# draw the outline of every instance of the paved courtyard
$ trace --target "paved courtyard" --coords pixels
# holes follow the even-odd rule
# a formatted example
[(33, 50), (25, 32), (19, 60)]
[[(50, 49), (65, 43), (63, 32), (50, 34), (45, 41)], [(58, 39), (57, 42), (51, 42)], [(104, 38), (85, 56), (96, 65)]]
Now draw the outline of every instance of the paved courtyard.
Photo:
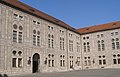
[(16, 76), (9, 76), (12, 77), (120, 77), (120, 69), (104, 69), (100, 70), (88, 70), (74, 71), (63, 72), (55, 73), (57, 72), (51, 73), (38, 73), (26, 75)]

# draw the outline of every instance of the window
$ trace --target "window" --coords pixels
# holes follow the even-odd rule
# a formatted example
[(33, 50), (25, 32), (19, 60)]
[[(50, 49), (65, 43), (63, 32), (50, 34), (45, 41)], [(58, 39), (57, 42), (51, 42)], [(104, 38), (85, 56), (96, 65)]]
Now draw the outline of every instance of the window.
[(15, 23), (13, 26), (14, 29), (17, 29), (17, 25)]
[(84, 60), (85, 66), (91, 66), (91, 61), (89, 55), (88, 57), (84, 57), (85, 61)]
[(113, 51), (115, 48), (115, 43), (113, 41), (112, 46)]
[(69, 51), (73, 52), (73, 41), (69, 40)]
[(12, 67), (16, 67), (17, 69), (17, 67), (21, 68), (22, 66), (22, 60), (21, 55), (22, 57), (22, 51), (17, 52), (15, 49), (12, 53), (13, 53), (12, 63)]
[(88, 41), (87, 44), (87, 51), (90, 52), (90, 45)]
[(118, 49), (120, 49), (119, 38), (114, 38), (110, 41), (112, 41), (112, 48), (113, 50)]
[(106, 64), (106, 60), (104, 58), (103, 63), (104, 64)]
[(54, 35), (48, 34), (48, 48), (54, 48)]
[(105, 65), (106, 63), (105, 55), (101, 56), (99, 56), (99, 65)]
[(16, 67), (16, 58), (12, 58), (12, 67)]
[(22, 54), (22, 52), (20, 51), (18, 53), (20, 57)]
[(33, 35), (33, 44), (35, 47), (36, 43), (36, 35)]
[(48, 67), (54, 67), (55, 66), (54, 63), (55, 63), (54, 56), (53, 54), (48, 54)]
[(102, 65), (102, 60), (99, 60), (99, 65)]
[(11, 52), (14, 54), (12, 55), (16, 55), (16, 51)]
[(77, 61), (76, 62), (77, 66), (80, 66), (80, 57), (77, 57)]
[(65, 56), (64, 55), (60, 55), (60, 65), (61, 67), (65, 67), (65, 58), (64, 60)]
[(19, 28), (17, 28), (18, 26), (15, 24), (13, 26), (14, 31), (13, 29), (13, 42), (17, 42), (15, 43), (19, 42), (17, 43), (22, 43), (23, 34), (22, 33), (23, 27), (21, 26), (19, 26)]
[(40, 36), (37, 36), (37, 46), (40, 46)]
[(33, 30), (33, 45), (36, 46), (40, 46), (40, 31)]
[(117, 60), (115, 59), (113, 59), (113, 64), (117, 64)]
[(52, 67), (54, 67), (54, 60), (52, 60)]
[(48, 66), (51, 67), (51, 63), (50, 65), (51, 61), (52, 60), (48, 60)]
[(83, 46), (84, 48), (84, 52), (90, 52), (90, 43), (88, 42), (84, 42)]
[(119, 49), (120, 49), (120, 47), (119, 42), (116, 42), (116, 48)]
[(86, 52), (86, 43), (84, 43), (84, 52)]
[(18, 58), (18, 67), (22, 67), (22, 58)]
[(22, 43), (22, 32), (19, 32), (19, 38), (18, 36), (19, 39), (19, 43)]
[(73, 59), (74, 61), (73, 56), (70, 56), (70, 62), (69, 60), (70, 64), (70, 68), (73, 68)]
[(105, 49), (105, 47), (104, 40), (98, 40), (97, 44), (98, 42), (98, 51), (104, 51)]
[(80, 45), (77, 41), (77, 52), (80, 52)]
[(17, 31), (14, 31), (13, 29), (13, 42), (17, 42)]
[(120, 58), (118, 58), (118, 64), (120, 64)]
[(64, 38), (60, 37), (60, 50), (64, 50)]

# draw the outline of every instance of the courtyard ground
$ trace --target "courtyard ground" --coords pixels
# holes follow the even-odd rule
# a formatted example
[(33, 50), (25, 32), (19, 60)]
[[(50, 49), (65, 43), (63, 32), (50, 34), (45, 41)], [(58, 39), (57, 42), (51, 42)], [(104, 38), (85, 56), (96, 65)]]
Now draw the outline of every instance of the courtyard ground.
[(83, 70), (75, 71), (61, 72), (47, 73), (37, 73), (25, 75), (13, 76), (9, 76), (12, 77), (120, 77), (120, 69), (99, 69), (95, 70)]

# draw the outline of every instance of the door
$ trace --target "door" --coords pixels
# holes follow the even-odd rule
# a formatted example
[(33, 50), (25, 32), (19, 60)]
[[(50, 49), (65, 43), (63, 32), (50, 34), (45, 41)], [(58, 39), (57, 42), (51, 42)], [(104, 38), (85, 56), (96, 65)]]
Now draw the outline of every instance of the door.
[(37, 53), (36, 52), (33, 56), (33, 64), (32, 71), (33, 73), (37, 73), (38, 71), (40, 60), (40, 55)]

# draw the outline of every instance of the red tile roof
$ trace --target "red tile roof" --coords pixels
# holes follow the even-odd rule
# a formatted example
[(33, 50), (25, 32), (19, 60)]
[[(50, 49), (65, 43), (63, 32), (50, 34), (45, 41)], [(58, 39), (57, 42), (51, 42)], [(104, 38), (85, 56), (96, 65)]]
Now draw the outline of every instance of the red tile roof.
[(107, 30), (113, 29), (120, 28), (120, 21), (116, 22), (114, 22), (106, 24), (99, 25), (83, 28), (77, 29), (77, 30), (73, 28), (67, 24), (62, 21), (55, 18), (51, 16), (40, 11), (25, 4), (17, 0), (0, 0), (0, 2), (2, 2), (10, 6), (18, 9), (33, 15), (41, 18), (51, 22), (58, 25), (68, 29), (77, 33), (81, 34), (85, 34), (95, 32)]
[(1, 3), (1, 1), (5, 3), (6, 3), (11, 6), (14, 7), (18, 8), (19, 9), (34, 15), (46, 20), (61, 26), (68, 29), (76, 32), (75, 29), (70, 26), (62, 21), (55, 18), (51, 16), (40, 11), (25, 4), (17, 0), (0, 0)]
[(113, 22), (105, 24), (98, 25), (84, 28), (80, 28), (75, 31), (77, 31), (81, 34), (86, 34), (100, 31), (109, 30), (113, 29), (120, 28), (120, 21), (116, 21), (118, 22)]

